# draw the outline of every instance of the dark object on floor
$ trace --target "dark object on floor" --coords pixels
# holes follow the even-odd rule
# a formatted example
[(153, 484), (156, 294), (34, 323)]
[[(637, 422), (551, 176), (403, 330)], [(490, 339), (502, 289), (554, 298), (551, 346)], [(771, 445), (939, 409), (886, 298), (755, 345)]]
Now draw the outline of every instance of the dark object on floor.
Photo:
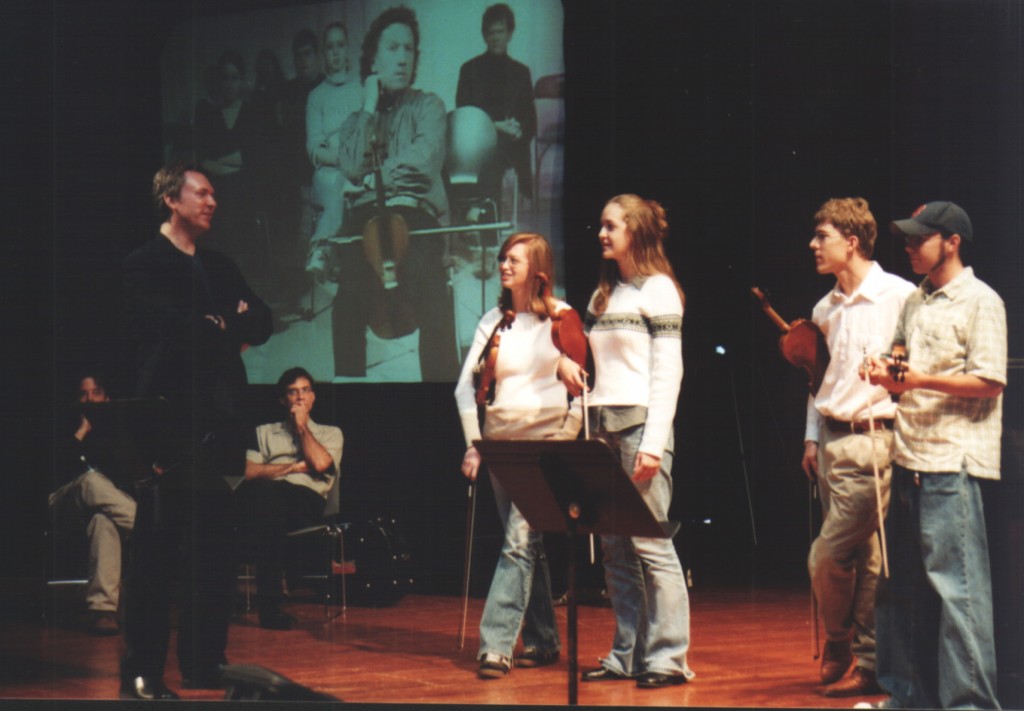
[(226, 690), (225, 700), (235, 700), (252, 701), (256, 700), (277, 701), (341, 701), (341, 699), (307, 688), (269, 669), (255, 665), (234, 664), (224, 667), (222, 680)]
[(295, 618), (282, 610), (275, 604), (270, 603), (261, 606), (259, 612), (259, 623), (262, 628), (277, 630), (288, 630), (292, 629), (295, 623)]
[(351, 531), (345, 537), (345, 559), (354, 561), (355, 570), (350, 578), (348, 590), (348, 600), (351, 604), (378, 607), (390, 606), (398, 603), (412, 587), (410, 548), (394, 519), (377, 518), (365, 524), (353, 524)]

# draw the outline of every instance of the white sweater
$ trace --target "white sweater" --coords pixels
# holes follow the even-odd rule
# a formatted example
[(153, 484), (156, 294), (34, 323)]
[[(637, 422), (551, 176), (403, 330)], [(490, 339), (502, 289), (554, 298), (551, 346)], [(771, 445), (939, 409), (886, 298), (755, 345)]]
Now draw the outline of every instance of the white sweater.
[(307, 100), (306, 117), (306, 148), (311, 160), (315, 163), (314, 156), (318, 147), (322, 146), (334, 151), (339, 150), (341, 126), (350, 115), (361, 108), (363, 100), (362, 87), (358, 80), (350, 78), (341, 85), (325, 79), (310, 92)]
[[(495, 399), (487, 411), (500, 410), (513, 413), (524, 420), (541, 411), (560, 409), (568, 413), (567, 391), (557, 376), (557, 362), (560, 354), (551, 340), (551, 321), (532, 313), (517, 313), (514, 321), (509, 329), (502, 331), (495, 371)], [(467, 446), (481, 437), (477, 414), (473, 381), (473, 370), (492, 332), (502, 316), (500, 309), (496, 307), (484, 314), (478, 326), (454, 391)], [(582, 417), (577, 399), (573, 404), (573, 415), (578, 422)], [(563, 302), (559, 302), (559, 312), (570, 307)]]
[(611, 293), (604, 313), (598, 317), (593, 314), (594, 296), (588, 307), (585, 325), (595, 364), (595, 387), (588, 401), (591, 406), (646, 406), (647, 416), (640, 451), (659, 457), (663, 455), (673, 423), (683, 374), (682, 349), (681, 345), (683, 306), (675, 284), (668, 276), (657, 274), (628, 283), (619, 282)]

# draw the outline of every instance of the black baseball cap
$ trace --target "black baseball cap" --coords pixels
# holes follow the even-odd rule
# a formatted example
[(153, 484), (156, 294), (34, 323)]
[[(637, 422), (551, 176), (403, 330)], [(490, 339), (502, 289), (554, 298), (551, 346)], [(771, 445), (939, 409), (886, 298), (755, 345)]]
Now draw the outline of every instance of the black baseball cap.
[(958, 234), (966, 241), (971, 241), (973, 236), (971, 222), (966, 212), (953, 202), (945, 201), (933, 201), (920, 206), (914, 211), (910, 218), (893, 221), (890, 228), (894, 234), (920, 236), (937, 232), (941, 233), (943, 237), (948, 237), (954, 234)]

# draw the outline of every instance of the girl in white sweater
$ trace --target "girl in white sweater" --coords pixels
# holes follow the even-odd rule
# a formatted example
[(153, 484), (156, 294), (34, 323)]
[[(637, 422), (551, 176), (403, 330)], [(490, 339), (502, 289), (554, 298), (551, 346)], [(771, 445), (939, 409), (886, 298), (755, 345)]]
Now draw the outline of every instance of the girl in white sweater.
[[(557, 378), (556, 367), (561, 355), (552, 340), (551, 316), (560, 316), (565, 329), (567, 304), (543, 296), (553, 270), (551, 247), (541, 235), (520, 233), (507, 238), (498, 255), (502, 290), (498, 306), (482, 316), (455, 391), (467, 447), (461, 470), (466, 477), (475, 481), (482, 458), (472, 442), (482, 437), (489, 439), (575, 439), (581, 426), (580, 406), (570, 408), (565, 385)], [(505, 540), (481, 619), (478, 675), (485, 679), (501, 678), (510, 671), (514, 646), (522, 628), (523, 650), (515, 660), (517, 667), (534, 667), (554, 663), (559, 659), (559, 643), (550, 587), (550, 575), (540, 533), (533, 531), (492, 475), (498, 511), (505, 528)], [(482, 433), (472, 372), (478, 363), (485, 362), (495, 334), (500, 337), (495, 365), (493, 398), (486, 404)]]
[[(590, 301), (585, 321), (595, 367), (595, 386), (589, 400), (590, 418), (596, 437), (606, 440), (615, 451), (657, 520), (666, 521), (672, 496), (673, 421), (683, 373), (681, 341), (683, 292), (665, 255), (662, 242), (669, 231), (664, 209), (657, 202), (626, 194), (612, 198), (603, 209), (599, 237), (604, 261), (598, 287)], [(582, 681), (609, 681), (635, 679), (640, 688), (659, 688), (684, 683), (694, 675), (685, 662), (689, 643), (689, 611), (687, 590), (678, 557), (671, 539), (601, 536), (606, 582), (616, 617), (616, 631), (611, 651), (598, 668), (583, 673)], [(580, 394), (587, 374), (576, 364), (564, 358), (559, 361), (559, 374), (572, 395)]]

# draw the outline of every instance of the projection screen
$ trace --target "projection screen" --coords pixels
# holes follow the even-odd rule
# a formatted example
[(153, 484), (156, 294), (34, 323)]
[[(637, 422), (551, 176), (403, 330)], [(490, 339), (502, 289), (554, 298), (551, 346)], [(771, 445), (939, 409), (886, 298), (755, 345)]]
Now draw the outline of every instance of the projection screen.
[(219, 205), (206, 244), (231, 256), (275, 314), (275, 335), (265, 344), (243, 352), (251, 383), (273, 383), (285, 368), (301, 364), (325, 382), (393, 382), (454, 381), (481, 314), (497, 305), (497, 252), (502, 241), (513, 232), (538, 232), (553, 244), (560, 285), (563, 266), (562, 186), (564, 105), (563, 16), (559, 0), (511, 0), (495, 10), (487, 0), (407, 0), (402, 5), (372, 0), (342, 0), (189, 19), (173, 29), (161, 55), (162, 108), (165, 160), (191, 160), (209, 173)]

